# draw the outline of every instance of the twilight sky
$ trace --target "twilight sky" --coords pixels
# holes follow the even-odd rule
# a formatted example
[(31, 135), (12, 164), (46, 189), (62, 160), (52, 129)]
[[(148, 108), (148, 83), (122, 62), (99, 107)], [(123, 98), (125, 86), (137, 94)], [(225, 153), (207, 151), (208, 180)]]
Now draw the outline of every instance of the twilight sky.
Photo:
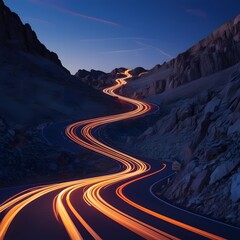
[(240, 0), (120, 0), (16, 0), (4, 0), (5, 4), (20, 16), (24, 23), (28, 22), (36, 32), (40, 41), (46, 45), (48, 49), (57, 53), (63, 64), (67, 68), (74, 74), (79, 69), (98, 69), (108, 72), (117, 67), (134, 67), (141, 66), (147, 68), (151, 68), (155, 65), (171, 59), (205, 37), (222, 24), (240, 14)]

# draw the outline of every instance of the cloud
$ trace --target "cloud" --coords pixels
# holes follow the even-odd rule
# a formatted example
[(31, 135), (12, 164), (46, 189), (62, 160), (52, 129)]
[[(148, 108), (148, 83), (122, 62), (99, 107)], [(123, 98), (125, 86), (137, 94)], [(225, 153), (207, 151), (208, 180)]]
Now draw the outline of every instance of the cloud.
[(165, 56), (171, 59), (172, 58), (174, 57), (172, 56), (159, 48), (156, 47), (149, 44), (146, 44), (139, 41), (136, 41), (136, 43), (142, 46), (156, 50), (156, 51)]
[(207, 18), (207, 14), (203, 11), (200, 9), (196, 9), (189, 8), (185, 9), (186, 12), (193, 15), (203, 18)]
[(87, 15), (73, 11), (70, 10), (53, 4), (50, 4), (41, 0), (27, 0), (30, 2), (35, 4), (42, 5), (46, 7), (54, 9), (60, 12), (66, 13), (70, 15), (86, 19), (90, 19), (89, 20), (102, 23), (114, 26), (122, 27), (124, 27), (119, 24), (111, 21), (109, 21), (105, 19), (95, 17)]
[(74, 16), (87, 19), (97, 22), (99, 22), (111, 25), (120, 27), (121, 25), (118, 24), (114, 22), (103, 19), (90, 16), (82, 14), (69, 10), (65, 8), (61, 8), (57, 7), (55, 8), (58, 9), (58, 10), (69, 14)]

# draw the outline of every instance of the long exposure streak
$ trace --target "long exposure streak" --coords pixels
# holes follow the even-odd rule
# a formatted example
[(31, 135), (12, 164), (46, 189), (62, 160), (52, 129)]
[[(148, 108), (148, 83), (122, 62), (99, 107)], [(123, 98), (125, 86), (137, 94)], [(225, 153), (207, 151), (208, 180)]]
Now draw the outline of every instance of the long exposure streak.
[(163, 239), (179, 239), (174, 236), (164, 231), (164, 229), (159, 229), (141, 221), (113, 206), (103, 197), (101, 193), (105, 188), (124, 181), (124, 183), (117, 188), (115, 194), (127, 204), (145, 213), (174, 225), (178, 227), (210, 239), (223, 239), (223, 238), (186, 224), (155, 212), (140, 205), (126, 197), (123, 193), (123, 188), (134, 182), (141, 180), (165, 169), (167, 164), (162, 164), (162, 168), (155, 172), (147, 173), (151, 169), (150, 165), (136, 158), (108, 146), (97, 139), (92, 134), (93, 130), (103, 125), (144, 115), (149, 112), (152, 108), (150, 104), (118, 95), (115, 91), (127, 83), (126, 80), (132, 77), (129, 69), (124, 72), (125, 77), (117, 79), (115, 85), (103, 90), (104, 93), (117, 98), (133, 106), (131, 111), (119, 114), (91, 119), (77, 122), (68, 126), (65, 132), (69, 139), (82, 146), (93, 151), (113, 159), (119, 162), (124, 167), (122, 171), (102, 176), (36, 187), (24, 191), (12, 197), (0, 205), (0, 212), (5, 214), (0, 224), (0, 240), (4, 239), (11, 224), (19, 212), (33, 201), (45, 195), (57, 191), (56, 195), (53, 201), (53, 212), (58, 222), (63, 224), (71, 240), (84, 239), (75, 222), (80, 223), (94, 239), (99, 240), (103, 238), (93, 228), (75, 207), (71, 199), (72, 194), (82, 191), (83, 195), (84, 204), (91, 206), (109, 218), (131, 231), (145, 239), (152, 239), (156, 240)]

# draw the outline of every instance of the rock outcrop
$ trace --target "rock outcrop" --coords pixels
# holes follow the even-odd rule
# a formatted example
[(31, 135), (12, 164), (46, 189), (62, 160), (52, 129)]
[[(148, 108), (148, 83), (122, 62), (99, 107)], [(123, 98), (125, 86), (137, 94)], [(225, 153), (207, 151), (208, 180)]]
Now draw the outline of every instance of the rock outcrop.
[(210, 35), (185, 52), (181, 54), (171, 61), (170, 61), (169, 65), (173, 67), (174, 71), (174, 76), (172, 80), (173, 81), (172, 86), (176, 87), (187, 82), (206, 76), (224, 69), (233, 65), (240, 61), (240, 15), (234, 19), (226, 23), (220, 27), (216, 30)]
[(12, 49), (24, 51), (24, 52), (28, 52), (32, 54), (39, 55), (60, 66), (63, 67), (56, 53), (50, 51), (39, 41), (35, 32), (34, 32), (29, 24), (24, 25), (17, 14), (12, 12), (9, 8), (5, 6), (2, 0), (0, 2), (0, 46), (6, 47)]
[(21, 184), (43, 182), (49, 182), (54, 180), (78, 178), (81, 176), (86, 176), (86, 174), (95, 172), (96, 173), (107, 171), (115, 166), (111, 160), (103, 162), (100, 156), (93, 156), (86, 151), (81, 150), (79, 153), (72, 153), (60, 147), (49, 145), (47, 144), (42, 136), (42, 130), (43, 125), (33, 128), (23, 129), (17, 129), (9, 125), (0, 115), (0, 153), (1, 151), (0, 160), (0, 187)]
[(85, 83), (90, 86), (94, 88), (99, 89), (103, 87), (108, 86), (109, 82), (108, 81), (108, 75), (104, 72), (97, 70), (93, 70), (88, 71), (84, 69), (80, 69), (75, 75), (77, 79), (78, 79), (84, 83)]
[(101, 71), (97, 70), (93, 70), (88, 71), (84, 69), (83, 70), (79, 70), (75, 75), (77, 78), (77, 79), (86, 84), (96, 89), (100, 90), (109, 86), (113, 85), (116, 78), (122, 76), (119, 74), (127, 69), (123, 68), (117, 68), (112, 71), (113, 72), (107, 73), (105, 73)]
[(240, 15), (235, 18), (236, 19), (231, 20), (220, 27), (207, 37), (186, 51), (180, 54), (169, 62), (157, 65), (146, 74), (140, 77), (138, 81), (130, 82), (127, 87), (124, 88), (123, 93), (126, 95), (141, 99), (153, 95), (161, 93), (172, 88), (176, 88), (189, 82), (212, 74), (232, 66), (240, 61)]
[[(240, 62), (229, 69), (219, 72), (220, 75), (227, 76), (223, 84), (213, 86), (211, 89), (203, 90), (189, 98), (187, 90), (184, 97), (171, 103), (160, 105), (159, 116), (157, 121), (136, 137), (129, 137), (127, 143), (139, 154), (147, 155), (150, 158), (154, 158), (172, 162), (176, 160), (181, 163), (181, 168), (164, 188), (159, 189), (159, 195), (172, 203), (196, 212), (230, 223), (240, 226), (240, 208), (239, 204), (240, 198), (239, 190), (240, 178), (240, 130), (239, 126), (240, 112), (239, 103), (240, 85)], [(178, 93), (177, 89), (168, 94), (174, 95)], [(209, 81), (214, 79), (209, 77)]]

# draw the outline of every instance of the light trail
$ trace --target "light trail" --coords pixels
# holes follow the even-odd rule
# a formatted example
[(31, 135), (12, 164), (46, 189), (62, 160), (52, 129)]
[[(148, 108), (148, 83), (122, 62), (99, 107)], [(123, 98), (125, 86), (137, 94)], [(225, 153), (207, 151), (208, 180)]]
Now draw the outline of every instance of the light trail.
[(156, 218), (205, 237), (219, 240), (223, 238), (162, 215), (144, 207), (128, 199), (123, 193), (123, 189), (130, 184), (157, 173), (164, 170), (166, 166), (164, 163), (162, 168), (155, 172), (146, 174), (151, 169), (150, 165), (136, 158), (108, 146), (95, 138), (92, 133), (94, 129), (104, 125), (141, 116), (149, 112), (152, 108), (150, 104), (118, 95), (115, 91), (127, 83), (126, 80), (132, 77), (128, 70), (124, 71), (125, 77), (117, 79), (115, 85), (103, 90), (104, 93), (119, 99), (134, 106), (134, 109), (128, 112), (82, 121), (72, 124), (67, 127), (65, 132), (69, 139), (84, 147), (120, 162), (125, 167), (122, 171), (115, 173), (102, 176), (67, 182), (36, 187), (26, 190), (12, 197), (0, 205), (0, 213), (7, 211), (0, 224), (0, 240), (4, 239), (9, 227), (14, 219), (21, 210), (32, 202), (49, 193), (56, 192), (56, 195), (53, 201), (53, 212), (57, 220), (63, 224), (69, 236), (73, 240), (82, 240), (83, 237), (75, 224), (76, 221), (80, 223), (94, 239), (98, 240), (103, 239), (87, 222), (77, 210), (71, 200), (72, 193), (83, 192), (82, 196), (87, 207), (91, 206), (109, 218), (138, 235), (146, 239), (152, 240), (179, 239), (172, 235), (141, 221), (114, 207), (103, 198), (101, 192), (108, 187), (124, 181), (125, 182), (116, 189), (116, 195), (126, 203), (139, 210)]

